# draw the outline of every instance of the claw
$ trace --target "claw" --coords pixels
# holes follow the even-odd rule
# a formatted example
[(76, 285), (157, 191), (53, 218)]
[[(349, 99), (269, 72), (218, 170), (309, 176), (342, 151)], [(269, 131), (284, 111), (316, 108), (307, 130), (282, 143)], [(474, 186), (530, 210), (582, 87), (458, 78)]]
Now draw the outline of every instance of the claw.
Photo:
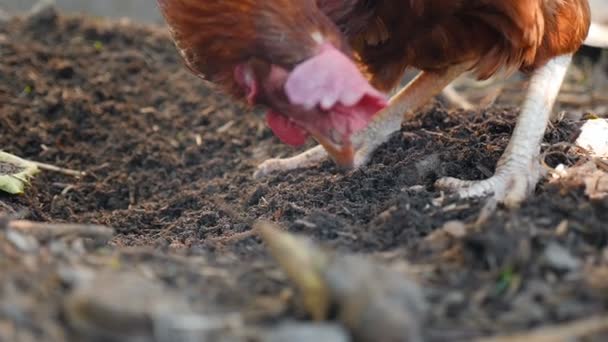
[(541, 177), (541, 174), (536, 167), (527, 168), (512, 167), (509, 163), (498, 167), (495, 175), (485, 180), (477, 181), (463, 180), (455, 178), (449, 177), (442, 178), (436, 181), (435, 186), (438, 189), (456, 193), (461, 198), (471, 198), (491, 196), (497, 201), (508, 207), (513, 208), (518, 207), (526, 198), (530, 194), (534, 191), (536, 185)]
[(273, 158), (265, 161), (259, 165), (253, 175), (254, 179), (259, 179), (267, 176), (275, 172), (282, 172), (302, 168), (311, 167), (323, 161), (328, 158), (328, 152), (320, 145), (319, 145), (293, 157), (287, 158)]

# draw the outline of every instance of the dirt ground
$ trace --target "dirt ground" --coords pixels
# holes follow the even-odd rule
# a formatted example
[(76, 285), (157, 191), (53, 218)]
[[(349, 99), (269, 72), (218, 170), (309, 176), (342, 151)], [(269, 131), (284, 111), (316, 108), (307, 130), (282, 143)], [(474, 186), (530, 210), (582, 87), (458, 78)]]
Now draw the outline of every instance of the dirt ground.
[[(448, 110), (438, 102), (427, 106), (378, 152), (367, 167), (345, 174), (328, 162), (314, 168), (273, 175), (259, 181), (252, 178), (255, 166), (266, 158), (291, 155), (298, 152), (280, 143), (265, 126), (261, 113), (236, 104), (187, 72), (162, 27), (146, 27), (124, 22), (108, 22), (89, 18), (46, 15), (28, 19), (15, 18), (0, 24), (0, 149), (29, 159), (87, 172), (82, 178), (42, 171), (22, 196), (0, 195), (0, 270), (0, 341), (59, 341), (89, 338), (109, 339), (105, 331), (114, 330), (121, 341), (132, 329), (147, 330), (149, 321), (137, 319), (140, 306), (159, 302), (207, 317), (222, 317), (221, 324), (235, 320), (246, 326), (269, 327), (287, 321), (309, 322), (292, 284), (278, 268), (251, 227), (256, 219), (267, 219), (339, 251), (360, 254), (406, 273), (424, 288), (430, 310), (422, 332), (427, 341), (467, 341), (477, 337), (518, 332), (608, 313), (608, 198), (589, 199), (582, 186), (544, 181), (519, 210), (498, 209), (476, 224), (485, 202), (448, 199), (439, 204), (432, 182), (445, 175), (477, 180), (490, 175), (510, 136), (518, 109), (511, 99), (523, 85), (519, 83), (492, 108), (476, 111)], [(548, 167), (579, 165), (586, 157), (572, 145), (586, 114), (608, 115), (607, 87), (601, 89), (589, 75), (608, 72), (598, 67), (597, 51), (593, 62), (581, 56), (569, 78), (556, 112), (565, 114), (546, 133), (543, 148)], [(71, 235), (53, 239), (7, 231), (7, 220), (17, 218), (54, 223), (89, 223), (113, 227), (116, 231), (107, 243)], [(83, 309), (82, 298), (105, 298), (97, 300), (113, 309)], [(444, 234), (446, 224), (470, 228), (460, 234)], [(140, 304), (135, 303), (139, 291), (151, 294)], [(139, 275), (148, 281), (134, 280), (130, 288), (129, 275)], [(77, 285), (94, 276), (101, 278), (86, 286)]]

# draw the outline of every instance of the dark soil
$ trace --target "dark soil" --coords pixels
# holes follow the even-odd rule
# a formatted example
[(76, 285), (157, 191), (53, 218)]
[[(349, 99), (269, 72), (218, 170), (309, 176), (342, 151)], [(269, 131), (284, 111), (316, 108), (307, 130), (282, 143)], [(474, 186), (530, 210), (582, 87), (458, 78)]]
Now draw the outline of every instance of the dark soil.
[[(302, 233), (339, 250), (369, 254), (391, 263), (406, 262), (424, 270), (417, 278), (429, 291), (431, 314), (426, 337), (436, 340), (466, 340), (476, 336), (513, 332), (608, 312), (608, 300), (602, 286), (590, 280), (597, 270), (607, 270), (608, 199), (590, 201), (581, 189), (543, 183), (520, 210), (498, 209), (466, 236), (439, 242), (427, 236), (449, 221), (476, 222), (484, 202), (448, 200), (439, 205), (432, 182), (445, 175), (477, 180), (490, 175), (512, 132), (517, 107), (495, 107), (477, 112), (449, 111), (439, 104), (430, 104), (375, 154), (369, 166), (346, 174), (327, 161), (318, 167), (274, 175), (256, 182), (252, 177), (256, 165), (266, 158), (291, 155), (298, 152), (281, 144), (265, 126), (260, 113), (239, 105), (187, 72), (163, 29), (69, 17), (56, 17), (43, 21), (15, 19), (0, 26), (0, 145), (3, 150), (29, 159), (87, 172), (80, 178), (42, 171), (22, 197), (0, 195), (0, 211), (35, 221), (96, 223), (114, 227), (118, 231), (109, 246), (80, 254), (88, 268), (148, 269), (166, 285), (185, 294), (204, 312), (251, 312), (249, 320), (258, 321), (306, 317), (293, 301), (284, 309), (264, 315), (254, 309), (261, 298), (274, 298), (291, 286), (276, 270), (259, 239), (250, 233), (254, 220), (262, 218), (278, 222), (290, 231)], [(28, 268), (25, 259), (0, 249), (0, 258), (8, 258), (0, 277), (8, 289), (0, 290), (0, 301), (24, 307), (17, 313), (0, 308), (0, 340), (11, 339), (1, 323), (5, 318), (34, 340), (60, 340), (72, 334), (64, 319), (61, 303), (71, 289), (54, 278), (62, 257), (53, 258), (52, 245)], [(563, 119), (546, 133), (544, 148), (556, 151), (545, 159), (550, 166), (574, 164), (580, 155), (558, 143), (575, 141), (579, 120)], [(547, 254), (548, 247), (555, 247), (577, 266), (559, 266)], [(226, 273), (226, 278), (207, 274), (193, 260)], [(595, 107), (563, 107), (570, 112), (585, 112)], [(109, 266), (108, 256), (118, 258), (120, 266)]]

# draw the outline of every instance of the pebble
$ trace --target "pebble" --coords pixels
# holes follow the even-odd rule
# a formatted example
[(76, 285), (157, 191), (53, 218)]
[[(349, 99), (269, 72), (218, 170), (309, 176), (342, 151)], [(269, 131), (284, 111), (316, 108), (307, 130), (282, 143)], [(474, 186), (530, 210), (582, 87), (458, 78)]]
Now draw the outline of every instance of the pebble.
[(36, 251), (39, 249), (39, 245), (38, 241), (34, 238), (9, 229), (6, 232), (6, 236), (7, 240), (11, 242), (16, 248), (23, 252), (27, 253), (31, 253)]
[(543, 254), (544, 262), (550, 267), (556, 270), (561, 271), (571, 271), (577, 269), (580, 265), (580, 261), (571, 254), (568, 250), (556, 243), (550, 243), (546, 248)]
[(26, 16), (27, 22), (29, 26), (44, 26), (52, 24), (57, 20), (58, 14), (56, 6), (55, 1), (51, 0), (39, 0), (30, 10)]
[(321, 341), (328, 342), (349, 342), (351, 339), (346, 330), (338, 324), (328, 323), (297, 323), (283, 323), (268, 333), (263, 341), (270, 342), (282, 342), (286, 341), (295, 342), (317, 342)]

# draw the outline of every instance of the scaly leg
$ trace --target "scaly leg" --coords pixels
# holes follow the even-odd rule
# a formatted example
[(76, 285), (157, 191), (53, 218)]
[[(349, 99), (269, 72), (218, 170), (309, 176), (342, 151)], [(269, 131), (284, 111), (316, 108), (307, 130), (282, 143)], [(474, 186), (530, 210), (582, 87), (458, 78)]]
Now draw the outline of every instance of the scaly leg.
[(494, 176), (486, 180), (478, 181), (467, 181), (449, 177), (441, 179), (436, 182), (437, 188), (458, 192), (459, 196), (465, 198), (493, 195), (499, 201), (508, 206), (517, 206), (533, 191), (541, 176), (541, 170), (539, 161), (540, 145), (550, 118), (551, 111), (573, 55), (563, 55), (550, 60), (546, 65), (535, 71), (531, 78), (525, 102), (508, 146), (498, 162)]
[[(353, 135), (352, 142), (356, 149), (353, 167), (358, 168), (367, 162), (377, 147), (388, 140), (392, 134), (400, 129), (404, 116), (410, 114), (422, 106), (456, 78), (469, 68), (467, 66), (462, 65), (452, 67), (441, 72), (422, 72), (398, 93), (392, 97), (387, 108), (377, 114), (365, 129)], [(253, 177), (259, 178), (277, 171), (285, 171), (312, 166), (326, 159), (329, 155), (321, 146), (317, 146), (296, 156), (284, 159), (269, 159), (260, 164)]]

